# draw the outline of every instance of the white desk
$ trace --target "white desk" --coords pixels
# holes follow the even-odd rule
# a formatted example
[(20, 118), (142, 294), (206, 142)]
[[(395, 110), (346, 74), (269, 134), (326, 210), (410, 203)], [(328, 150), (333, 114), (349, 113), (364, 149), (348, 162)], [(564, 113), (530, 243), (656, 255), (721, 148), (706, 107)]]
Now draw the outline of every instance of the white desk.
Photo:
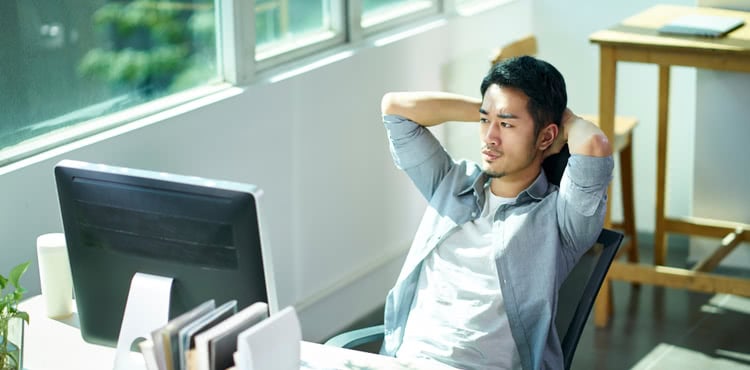
[[(20, 303), (20, 308), (30, 314), (30, 324), (26, 329), (24, 343), (24, 370), (95, 370), (112, 369), (114, 362), (115, 349), (87, 343), (80, 336), (77, 312), (65, 320), (56, 320), (47, 318), (44, 311), (44, 302), (41, 296), (34, 296)], [(301, 370), (366, 369), (412, 370), (419, 369), (450, 370), (454, 368), (430, 362), (404, 361), (389, 357), (351, 350), (344, 349), (303, 341), (301, 345)], [(140, 353), (133, 353), (134, 356), (140, 357)]]

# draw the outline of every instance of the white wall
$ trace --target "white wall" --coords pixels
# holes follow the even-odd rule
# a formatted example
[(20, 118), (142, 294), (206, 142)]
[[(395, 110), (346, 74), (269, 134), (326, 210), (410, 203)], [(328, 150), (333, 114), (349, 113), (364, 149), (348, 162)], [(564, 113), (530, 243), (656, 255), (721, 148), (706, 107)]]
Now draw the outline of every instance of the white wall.
[[(745, 223), (750, 225), (750, 179), (746, 148), (750, 130), (747, 120), (750, 115), (750, 107), (747, 103), (750, 99), (750, 75), (738, 73), (701, 70), (697, 73), (696, 133), (694, 170), (697, 175), (694, 179), (694, 216)], [(719, 245), (719, 239), (692, 238), (691, 243), (690, 259), (698, 260), (708, 254)], [(743, 243), (729, 255), (722, 265), (746, 267), (750, 264), (750, 250), (747, 243)], [(720, 7), (750, 11), (750, 5), (747, 1), (733, 0), (698, 0), (701, 6)]]
[(0, 271), (5, 272), (23, 259), (35, 262), (23, 280), (32, 295), (39, 292), (34, 238), (43, 233), (62, 231), (52, 171), (54, 164), (65, 158), (257, 184), (265, 190), (264, 221), (272, 247), (279, 299), (282, 306), (294, 304), (300, 312), (305, 339), (320, 340), (381, 304), (391, 286), (425, 205), (403, 174), (397, 171), (391, 162), (385, 135), (380, 120), (379, 99), (388, 90), (441, 89), (444, 65), (481, 50), (510, 41), (507, 30), (520, 34), (531, 32), (531, 0), (517, 0), (477, 16), (450, 19), (445, 25), (381, 47), (356, 49), (353, 56), (278, 83), (252, 85), (215, 102), (192, 110), (178, 109), (153, 123), (142, 121), (118, 135), (104, 134), (88, 140), (88, 145), (72, 145), (25, 162), (17, 168), (0, 169), (0, 193), (3, 197), (0, 212)]

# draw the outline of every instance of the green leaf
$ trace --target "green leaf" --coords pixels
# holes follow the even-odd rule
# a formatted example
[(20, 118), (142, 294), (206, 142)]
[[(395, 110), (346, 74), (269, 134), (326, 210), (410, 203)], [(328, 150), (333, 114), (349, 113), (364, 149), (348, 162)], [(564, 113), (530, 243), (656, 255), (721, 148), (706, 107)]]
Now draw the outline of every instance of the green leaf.
[(28, 324), (30, 319), (28, 313), (23, 311), (18, 311), (20, 312), (16, 312), (13, 317), (19, 318), (22, 319)]
[(18, 265), (12, 269), (9, 276), (9, 280), (13, 286), (17, 288), (21, 288), (19, 281), (21, 277), (26, 271), (30, 265), (30, 261), (28, 261)]
[(105, 5), (100, 8), (94, 13), (93, 20), (96, 25), (101, 25), (108, 24), (116, 22), (123, 12), (123, 7), (121, 4), (112, 2)]
[(17, 302), (18, 302), (23, 298), (23, 294), (26, 292), (26, 289), (22, 288), (17, 288), (13, 293), (13, 300)]
[(6, 364), (11, 366), (9, 367), (12, 369), (13, 369), (18, 366), (19, 360), (19, 353), (17, 352), (10, 352), (8, 354), (10, 358), (10, 363)]
[(8, 280), (2, 275), (0, 275), (0, 291), (5, 288)]

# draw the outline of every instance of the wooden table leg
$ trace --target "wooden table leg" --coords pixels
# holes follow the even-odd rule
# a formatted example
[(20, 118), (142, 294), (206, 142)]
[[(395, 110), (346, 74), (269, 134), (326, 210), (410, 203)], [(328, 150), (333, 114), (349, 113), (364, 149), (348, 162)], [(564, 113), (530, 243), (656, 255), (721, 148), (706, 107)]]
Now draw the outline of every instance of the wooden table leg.
[(657, 146), (656, 201), (656, 209), (654, 243), (654, 265), (665, 265), (667, 253), (666, 236), (666, 190), (668, 123), (669, 97), (670, 69), (670, 65), (659, 65), (658, 126)]
[[(609, 139), (613, 146), (615, 141), (614, 130), (615, 104), (616, 82), (616, 62), (614, 58), (614, 48), (601, 45), (600, 50), (600, 85), (599, 118), (599, 126), (602, 131)], [(607, 228), (611, 227), (611, 206), (611, 185), (608, 191), (607, 211), (606, 211), (604, 227)]]
[[(616, 64), (614, 48), (600, 44), (600, 79), (599, 124), (600, 128), (614, 146), (614, 128), (615, 106), (616, 80)], [(613, 313), (613, 299), (611, 291), (611, 282), (605, 278), (595, 304), (595, 323), (597, 327), (607, 326), (610, 317)], [(607, 208), (605, 216), (604, 227), (611, 228), (611, 185), (608, 190), (608, 195)]]
[[(633, 182), (633, 171), (632, 154), (633, 148), (631, 136), (631, 144), (625, 147), (621, 152), (619, 156), (620, 160), (620, 170), (622, 195), (623, 215), (623, 228), (626, 235), (630, 237), (628, 252), (628, 261), (632, 263), (636, 263), (640, 262), (638, 246), (637, 233), (635, 221)], [(627, 191), (628, 187), (631, 190)]]

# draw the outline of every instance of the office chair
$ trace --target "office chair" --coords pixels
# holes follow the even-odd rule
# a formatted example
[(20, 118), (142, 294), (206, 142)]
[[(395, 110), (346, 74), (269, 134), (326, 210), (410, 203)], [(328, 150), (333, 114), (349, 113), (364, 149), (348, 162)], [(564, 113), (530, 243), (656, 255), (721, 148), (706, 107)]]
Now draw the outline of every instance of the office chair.
[[(561, 340), (565, 369), (570, 369), (575, 351), (598, 292), (623, 239), (623, 234), (607, 229), (603, 229), (593, 247), (583, 256), (570, 273), (559, 289), (558, 302), (555, 324)], [(364, 344), (376, 341), (382, 341), (384, 334), (384, 325), (378, 325), (342, 333), (326, 341), (325, 345), (354, 349)]]
[[(638, 122), (635, 117), (615, 116), (613, 152), (618, 153), (620, 165), (620, 179), (623, 214), (623, 223), (612, 223), (613, 228), (623, 230), (628, 240), (626, 247), (629, 262), (638, 262), (639, 260), (634, 208), (634, 190), (632, 165), (633, 161), (632, 144), (633, 131)], [(493, 65), (508, 58), (525, 55), (535, 55), (538, 51), (537, 40), (534, 35), (529, 35), (494, 50), (489, 63)], [(597, 125), (599, 121), (598, 115), (577, 113), (583, 118)], [(608, 209), (612, 201), (608, 200)]]

